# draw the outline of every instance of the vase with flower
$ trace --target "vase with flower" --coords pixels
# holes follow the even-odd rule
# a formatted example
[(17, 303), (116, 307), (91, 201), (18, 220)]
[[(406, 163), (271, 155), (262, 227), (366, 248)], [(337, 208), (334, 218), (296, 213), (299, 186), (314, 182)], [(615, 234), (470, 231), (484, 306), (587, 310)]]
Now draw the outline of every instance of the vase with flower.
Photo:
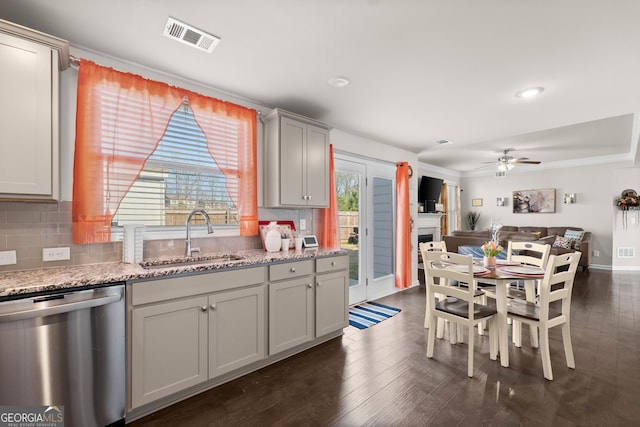
[(487, 242), (482, 246), (483, 254), (484, 254), (483, 261), (483, 265), (488, 268), (496, 268), (496, 257), (503, 251), (503, 247), (498, 244), (494, 240)]

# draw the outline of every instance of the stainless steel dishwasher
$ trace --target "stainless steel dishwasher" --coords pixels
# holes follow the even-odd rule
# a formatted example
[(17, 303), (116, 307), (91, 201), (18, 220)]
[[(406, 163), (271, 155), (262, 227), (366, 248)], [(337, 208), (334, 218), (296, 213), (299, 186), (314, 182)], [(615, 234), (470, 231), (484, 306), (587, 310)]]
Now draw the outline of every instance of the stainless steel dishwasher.
[(65, 426), (105, 426), (113, 424), (124, 424), (126, 383), (125, 344), (125, 317), (124, 284), (83, 290), (59, 292), (0, 302), (0, 406), (49, 406), (61, 408)]

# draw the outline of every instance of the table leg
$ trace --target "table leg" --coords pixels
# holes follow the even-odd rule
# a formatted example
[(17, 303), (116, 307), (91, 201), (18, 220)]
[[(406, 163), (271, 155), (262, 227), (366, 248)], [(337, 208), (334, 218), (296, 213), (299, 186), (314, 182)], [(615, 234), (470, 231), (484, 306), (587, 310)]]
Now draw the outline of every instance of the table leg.
[(508, 282), (498, 280), (496, 284), (496, 303), (498, 322), (498, 332), (499, 344), (500, 362), (503, 367), (509, 367), (509, 358), (508, 349), (509, 345), (508, 338), (507, 311), (507, 294), (506, 287), (508, 286)]

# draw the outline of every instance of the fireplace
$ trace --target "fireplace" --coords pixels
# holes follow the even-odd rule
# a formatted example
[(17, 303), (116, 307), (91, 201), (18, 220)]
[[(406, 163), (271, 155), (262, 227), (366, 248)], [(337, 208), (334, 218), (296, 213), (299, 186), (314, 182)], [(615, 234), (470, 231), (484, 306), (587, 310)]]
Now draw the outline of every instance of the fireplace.
[(418, 244), (426, 242), (430, 242), (433, 241), (433, 234), (419, 234), (418, 237)]

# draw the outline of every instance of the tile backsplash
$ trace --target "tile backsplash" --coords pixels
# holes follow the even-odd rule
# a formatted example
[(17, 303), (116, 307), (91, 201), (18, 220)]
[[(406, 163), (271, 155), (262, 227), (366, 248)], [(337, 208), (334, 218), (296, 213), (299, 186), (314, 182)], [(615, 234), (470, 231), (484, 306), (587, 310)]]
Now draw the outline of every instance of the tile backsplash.
[[(0, 251), (16, 251), (17, 264), (0, 266), (0, 272), (105, 262), (117, 262), (122, 260), (122, 242), (91, 244), (72, 244), (71, 202), (38, 202), (0, 201)], [(262, 248), (260, 237), (211, 237), (194, 239), (194, 244), (200, 247), (203, 252), (211, 252), (232, 251)], [(180, 239), (144, 241), (143, 258), (150, 258), (164, 256), (178, 256), (184, 254), (184, 241)], [(313, 210), (275, 209), (262, 209), (258, 211), (260, 219), (271, 220), (293, 220), (297, 225), (303, 218), (308, 225), (307, 233), (312, 233)], [(70, 247), (70, 260), (43, 262), (43, 248)]]
[[(102, 244), (76, 245), (72, 243), (71, 228), (71, 202), (34, 202), (0, 201), (0, 251), (16, 250), (17, 264), (0, 266), (0, 271), (9, 271), (115, 261), (122, 260), (122, 244), (118, 242)], [(43, 248), (70, 247), (70, 260), (43, 262)]]

